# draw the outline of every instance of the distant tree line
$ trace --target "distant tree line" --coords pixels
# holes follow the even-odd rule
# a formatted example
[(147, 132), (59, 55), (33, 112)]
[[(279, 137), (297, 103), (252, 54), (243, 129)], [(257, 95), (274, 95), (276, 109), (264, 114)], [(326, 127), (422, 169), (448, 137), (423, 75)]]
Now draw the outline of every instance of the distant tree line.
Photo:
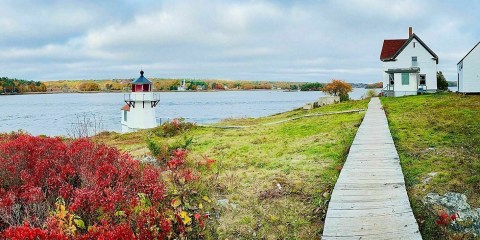
[(318, 91), (322, 90), (323, 86), (323, 84), (317, 82), (315, 83), (306, 83), (301, 85), (300, 88), (301, 91)]
[(457, 81), (447, 81), (448, 85), (448, 87), (457, 87), (458, 85)]
[[(265, 90), (274, 89), (295, 90), (299, 88), (299, 84), (300, 85), (304, 83), (284, 82), (254, 81), (242, 81), (220, 80), (210, 80), (184, 79), (185, 81), (186, 90), (196, 91), (209, 90)], [(149, 79), (152, 80), (154, 85), (154, 89), (162, 91), (177, 90), (182, 83), (183, 79)]]
[(51, 81), (45, 82), (47, 87), (47, 91), (56, 92), (67, 92), (90, 91), (104, 91), (108, 92), (113, 91), (125, 91), (131, 89), (131, 79), (115, 79), (113, 80), (65, 80)]
[(13, 78), (13, 79), (6, 77), (1, 77), (0, 80), (0, 93), (15, 93), (36, 92), (45, 92), (47, 89), (45, 84), (41, 82), (37, 81), (25, 80)]
[[(187, 91), (204, 91), (215, 90), (219, 91), (228, 90), (270, 90), (311, 91), (321, 91), (325, 85), (325, 83), (313, 82), (286, 82), (264, 81), (225, 80), (217, 79), (171, 79), (149, 78), (152, 82), (154, 91), (176, 91), (183, 81), (185, 81), (185, 87)], [(131, 82), (135, 79), (113, 79), (111, 80), (67, 80), (51, 81), (45, 82), (48, 91), (65, 92), (92, 91), (130, 91), (131, 87)]]
[(367, 85), (365, 88), (368, 89), (383, 88), (383, 82), (376, 82), (378, 83), (368, 84)]

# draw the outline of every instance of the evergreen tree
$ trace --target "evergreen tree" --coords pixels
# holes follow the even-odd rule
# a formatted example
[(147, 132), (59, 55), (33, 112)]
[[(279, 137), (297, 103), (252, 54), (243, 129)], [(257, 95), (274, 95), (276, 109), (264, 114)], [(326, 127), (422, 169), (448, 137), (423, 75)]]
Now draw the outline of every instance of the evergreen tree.
[(448, 83), (445, 78), (442, 72), (440, 71), (438, 72), (437, 73), (437, 89), (440, 90), (447, 91), (448, 89)]

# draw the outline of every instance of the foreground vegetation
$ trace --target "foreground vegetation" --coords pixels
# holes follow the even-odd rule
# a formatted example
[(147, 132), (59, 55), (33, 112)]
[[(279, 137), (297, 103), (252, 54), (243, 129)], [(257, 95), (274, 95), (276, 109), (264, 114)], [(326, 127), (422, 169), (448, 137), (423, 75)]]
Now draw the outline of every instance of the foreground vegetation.
[[(314, 113), (331, 113), (341, 111), (366, 108), (368, 100), (351, 101), (307, 111), (303, 110), (296, 110), (268, 117), (253, 119), (237, 119), (227, 120), (212, 127), (195, 127), (178, 134), (167, 134), (169, 128), (160, 127), (150, 130), (126, 134), (106, 133), (96, 136), (95, 141), (118, 147), (141, 159), (150, 154), (150, 149), (166, 149), (172, 146), (185, 146), (192, 157), (197, 158), (216, 159), (214, 174), (210, 174), (208, 182), (209, 195), (214, 203), (210, 216), (214, 219), (215, 236), (219, 238), (246, 239), (258, 238), (275, 239), (312, 239), (319, 238), (322, 232), (324, 218), (330, 195), (357, 129), (361, 122), (365, 112), (309, 117), (268, 125), (270, 123)], [(232, 125), (245, 127), (231, 128), (222, 128)]]
[[(204, 209), (208, 209), (211, 201), (202, 189), (201, 167), (197, 167), (195, 159), (187, 157), (187, 153), (183, 148), (164, 152), (161, 157), (147, 163), (137, 161), (114, 148), (95, 143), (85, 138), (74, 140), (63, 140), (59, 138), (37, 137), (21, 133), (11, 134), (0, 134), (0, 239), (24, 240), (29, 239), (174, 239), (199, 238), (213, 238), (208, 230), (208, 215)], [(208, 169), (215, 161), (210, 159), (203, 166)]]
[(456, 233), (452, 230), (436, 224), (437, 212), (433, 209), (426, 207), (421, 200), (430, 192), (441, 194), (448, 192), (458, 192), (466, 195), (471, 206), (476, 208), (480, 207), (480, 96), (468, 96), (444, 93), (446, 94), (439, 94), (394, 98), (382, 98), (382, 102), (387, 115), (390, 127), (400, 158), (410, 199), (424, 239), (454, 238), (453, 239), (469, 238), (473, 236)]

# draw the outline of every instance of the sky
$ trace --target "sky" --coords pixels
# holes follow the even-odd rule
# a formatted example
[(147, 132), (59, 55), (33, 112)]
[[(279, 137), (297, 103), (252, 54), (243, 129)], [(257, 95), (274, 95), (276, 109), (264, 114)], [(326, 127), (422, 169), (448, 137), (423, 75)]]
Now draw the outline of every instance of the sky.
[(408, 38), (408, 26), (439, 56), (438, 70), (443, 72), (448, 81), (456, 81), (456, 64), (480, 39), (479, 16), (480, 1), (469, 0), (449, 1), (412, 0), (382, 1), (378, 0), (272, 1), (211, 1), (193, 0), (189, 1), (173, 0), (160, 1), (106, 0), (58, 0), (1, 0), (0, 5), (0, 76), (40, 81), (72, 79), (109, 79), (138, 77), (141, 68), (147, 77), (248, 80), (329, 82), (333, 78), (355, 83), (370, 83), (382, 81), (382, 63), (379, 58), (383, 40)]

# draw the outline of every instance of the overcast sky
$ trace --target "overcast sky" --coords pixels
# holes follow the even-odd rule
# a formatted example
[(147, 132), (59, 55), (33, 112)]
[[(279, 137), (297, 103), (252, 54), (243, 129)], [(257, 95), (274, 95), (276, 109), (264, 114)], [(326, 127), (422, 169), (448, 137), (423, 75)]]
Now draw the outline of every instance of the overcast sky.
[(456, 80), (456, 64), (480, 39), (480, 1), (430, 1), (424, 0), (390, 1), (369, 0), (361, 1), (203, 1), (137, 1), (129, 0), (101, 1), (47, 0), (43, 1), (1, 0), (0, 5), (0, 76), (34, 80), (133, 78), (138, 76), (139, 70), (143, 68), (147, 77), (187, 78), (208, 78), (244, 80), (312, 81), (326, 82), (333, 78), (366, 83), (381, 81), (381, 63), (379, 56), (384, 39), (408, 38), (408, 26), (413, 26), (414, 31), (440, 58), (438, 69), (444, 72), (448, 80)]

